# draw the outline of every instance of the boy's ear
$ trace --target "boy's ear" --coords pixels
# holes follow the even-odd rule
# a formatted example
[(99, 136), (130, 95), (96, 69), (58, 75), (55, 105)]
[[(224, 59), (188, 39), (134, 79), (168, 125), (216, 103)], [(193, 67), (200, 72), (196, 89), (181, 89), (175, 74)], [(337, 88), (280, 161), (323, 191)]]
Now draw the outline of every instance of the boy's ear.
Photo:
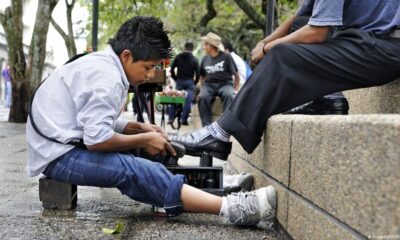
[(129, 59), (132, 57), (133, 58), (132, 54), (130, 50), (125, 49), (124, 51), (123, 49), (123, 53), (122, 51), (120, 55), (122, 61), (125, 62), (131, 61), (131, 62), (133, 61)]

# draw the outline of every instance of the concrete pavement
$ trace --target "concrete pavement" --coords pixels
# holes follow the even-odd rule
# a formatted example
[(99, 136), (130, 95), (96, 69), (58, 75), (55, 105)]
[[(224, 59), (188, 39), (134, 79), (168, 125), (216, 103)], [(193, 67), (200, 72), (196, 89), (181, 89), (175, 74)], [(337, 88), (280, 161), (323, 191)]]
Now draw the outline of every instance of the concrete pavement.
[[(286, 235), (280, 230), (274, 230), (264, 223), (255, 228), (240, 228), (221, 221), (220, 217), (204, 214), (192, 214), (186, 213), (176, 218), (170, 219), (153, 217), (151, 206), (133, 201), (114, 189), (108, 189), (89, 187), (78, 187), (78, 205), (75, 211), (44, 211), (38, 197), (38, 177), (32, 178), (27, 177), (25, 169), (27, 155), (25, 137), (25, 124), (17, 124), (5, 122), (7, 110), (0, 104), (0, 185), (0, 239), (287, 239)], [(125, 228), (120, 235), (106, 235), (100, 230), (104, 227), (114, 228), (117, 222), (121, 222)], [(185, 158), (185, 163), (196, 164), (197, 159), (191, 158)], [(224, 165), (224, 161), (216, 164)], [(124, 115), (130, 119), (129, 114)]]

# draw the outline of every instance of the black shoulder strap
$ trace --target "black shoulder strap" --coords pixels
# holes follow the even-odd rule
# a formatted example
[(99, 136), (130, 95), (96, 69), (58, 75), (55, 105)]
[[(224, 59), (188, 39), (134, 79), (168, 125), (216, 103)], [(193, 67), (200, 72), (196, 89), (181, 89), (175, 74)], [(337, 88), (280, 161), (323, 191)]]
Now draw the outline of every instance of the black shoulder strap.
[[(79, 139), (71, 141), (67, 143), (63, 143), (59, 141), (58, 140), (47, 136), (42, 133), (37, 126), (33, 118), (32, 109), (33, 101), (34, 97), (40, 86), (44, 83), (47, 78), (45, 78), (38, 86), (35, 90), (30, 98), (29, 106), (28, 111), (29, 116), (31, 124), (34, 130), (42, 137), (50, 141), (62, 144), (67, 144), (75, 146), (81, 148), (86, 148), (86, 146), (83, 141), (83, 139)], [(74, 61), (79, 58), (87, 54), (88, 53), (81, 53), (83, 54), (79, 54), (73, 57), (64, 64), (67, 64)]]

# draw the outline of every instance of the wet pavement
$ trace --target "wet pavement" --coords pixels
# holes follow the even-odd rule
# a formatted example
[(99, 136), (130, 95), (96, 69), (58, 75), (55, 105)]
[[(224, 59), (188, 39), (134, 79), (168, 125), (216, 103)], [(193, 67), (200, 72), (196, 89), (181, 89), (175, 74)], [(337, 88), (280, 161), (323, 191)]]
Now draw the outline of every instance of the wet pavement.
[[(44, 211), (39, 199), (38, 188), (38, 177), (31, 178), (26, 175), (25, 167), (27, 158), (25, 135), (25, 124), (17, 124), (5, 122), (7, 109), (0, 105), (0, 202), (0, 239), (287, 239), (286, 235), (280, 230), (271, 229), (265, 222), (254, 228), (241, 228), (222, 221), (219, 217), (205, 214), (195, 214), (185, 213), (178, 217), (170, 219), (155, 217), (151, 206), (133, 201), (115, 189), (109, 189), (89, 187), (78, 187), (78, 205), (76, 209), (71, 211)], [(102, 227), (113, 228), (120, 222), (124, 228), (120, 234), (108, 235), (102, 232)], [(198, 159), (185, 156), (184, 164), (197, 164)], [(225, 162), (216, 162), (217, 165), (225, 166)], [(132, 117), (126, 113), (127, 118)], [(186, 131), (191, 128), (186, 127)]]

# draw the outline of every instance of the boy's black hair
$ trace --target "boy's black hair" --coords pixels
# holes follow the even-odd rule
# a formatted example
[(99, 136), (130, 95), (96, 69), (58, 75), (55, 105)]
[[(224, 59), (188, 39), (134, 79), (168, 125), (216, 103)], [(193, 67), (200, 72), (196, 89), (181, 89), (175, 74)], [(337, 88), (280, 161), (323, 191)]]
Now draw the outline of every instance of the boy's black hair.
[(185, 50), (189, 51), (193, 51), (194, 47), (194, 44), (192, 42), (188, 41), (189, 42), (186, 42), (184, 46)]
[(136, 16), (124, 23), (119, 29), (115, 37), (108, 41), (115, 53), (118, 55), (126, 49), (131, 51), (134, 62), (141, 60), (147, 61), (150, 60), (156, 60), (170, 58), (172, 57), (172, 48), (170, 40), (168, 37), (167, 32), (164, 28), (164, 24), (158, 18), (147, 16)]

